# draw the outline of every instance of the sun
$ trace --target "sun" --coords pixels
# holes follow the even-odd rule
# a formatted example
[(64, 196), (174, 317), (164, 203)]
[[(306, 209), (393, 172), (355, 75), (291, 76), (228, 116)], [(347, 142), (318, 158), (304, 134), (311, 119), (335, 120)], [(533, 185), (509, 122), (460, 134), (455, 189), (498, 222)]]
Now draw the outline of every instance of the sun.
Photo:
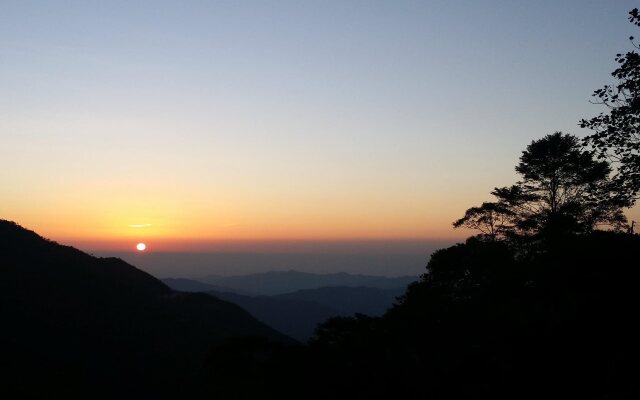
[(139, 243), (136, 245), (136, 249), (139, 251), (145, 251), (146, 247), (146, 244), (144, 243)]

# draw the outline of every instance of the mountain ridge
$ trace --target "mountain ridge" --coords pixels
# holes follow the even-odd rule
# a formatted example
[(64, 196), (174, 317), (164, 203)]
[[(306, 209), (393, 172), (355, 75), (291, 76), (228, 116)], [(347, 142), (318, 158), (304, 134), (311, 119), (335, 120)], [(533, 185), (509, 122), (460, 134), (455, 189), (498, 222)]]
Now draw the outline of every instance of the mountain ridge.
[(247, 311), (256, 318), (277, 330), (286, 334), (302, 342), (308, 341), (313, 335), (317, 325), (332, 317), (350, 316), (357, 314), (363, 314), (374, 317), (381, 315), (393, 305), (398, 297), (404, 294), (405, 288), (401, 287), (394, 289), (384, 289), (361, 286), (328, 286), (310, 289), (302, 289), (287, 293), (272, 295), (249, 295), (245, 293), (239, 293), (232, 288), (214, 289), (215, 286), (192, 280), (184, 279), (164, 279), (163, 281), (175, 290), (205, 292), (238, 305)]
[(234, 290), (261, 295), (275, 295), (289, 293), (298, 290), (340, 286), (351, 287), (358, 287), (362, 286), (383, 289), (392, 289), (405, 288), (411, 283), (417, 280), (417, 276), (408, 275), (392, 277), (356, 274), (350, 274), (345, 272), (324, 274), (312, 273), (289, 270), (287, 271), (269, 271), (261, 273), (223, 277), (219, 276), (206, 276), (195, 280), (204, 283), (226, 287)]
[(8, 389), (20, 389), (28, 393), (42, 389), (54, 392), (72, 388), (74, 394), (94, 397), (94, 388), (106, 387), (117, 392), (153, 394), (162, 397), (179, 394), (198, 378), (198, 372), (208, 349), (228, 338), (246, 336), (261, 336), (283, 343), (294, 343), (291, 339), (260, 322), (238, 306), (206, 294), (176, 292), (155, 278), (117, 258), (97, 258), (71, 247), (58, 244), (22, 227), (15, 222), (0, 220), (0, 304), (3, 326), (0, 335), (5, 363), (12, 366), (11, 371), (0, 379)]

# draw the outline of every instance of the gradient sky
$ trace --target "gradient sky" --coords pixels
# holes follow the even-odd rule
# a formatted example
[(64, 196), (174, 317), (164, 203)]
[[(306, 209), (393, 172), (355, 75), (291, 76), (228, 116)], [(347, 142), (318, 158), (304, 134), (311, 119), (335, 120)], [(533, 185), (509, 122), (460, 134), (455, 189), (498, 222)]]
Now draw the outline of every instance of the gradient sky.
[[(55, 240), (82, 244), (82, 248), (121, 249), (140, 239), (166, 250), (178, 250), (216, 241), (253, 240), (451, 239), (469, 235), (450, 226), (467, 208), (490, 198), (490, 189), (515, 182), (514, 167), (521, 152), (530, 141), (557, 130), (586, 135), (577, 125), (579, 119), (597, 114), (602, 108), (588, 103), (593, 90), (609, 82), (615, 53), (631, 49), (626, 37), (638, 33), (627, 20), (627, 12), (636, 5), (633, 1), (288, 1), (108, 1), (0, 1), (0, 218), (10, 219)], [(637, 208), (631, 218), (640, 219)]]

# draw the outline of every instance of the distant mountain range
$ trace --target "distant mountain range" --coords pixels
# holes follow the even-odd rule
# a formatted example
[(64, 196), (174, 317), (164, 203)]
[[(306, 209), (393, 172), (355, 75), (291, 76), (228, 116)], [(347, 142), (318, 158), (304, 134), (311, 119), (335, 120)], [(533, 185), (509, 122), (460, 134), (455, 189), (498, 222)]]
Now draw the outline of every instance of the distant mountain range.
[(22, 395), (60, 392), (94, 398), (110, 391), (128, 397), (143, 394), (149, 398), (151, 393), (167, 397), (180, 394), (178, 388), (188, 388), (193, 381), (199, 378), (198, 371), (210, 347), (228, 338), (242, 336), (263, 336), (275, 341), (288, 342), (293, 341), (260, 322), (238, 306), (206, 294), (175, 292), (159, 280), (119, 259), (93, 257), (74, 248), (60, 245), (8, 221), (0, 220), (0, 313), (2, 320), (0, 339), (3, 364), (6, 368), (0, 379), (4, 391), (9, 389), (20, 390)]
[[(374, 316), (382, 315), (405, 291), (408, 284), (414, 281), (416, 277), (402, 277), (394, 278), (348, 274), (344, 273), (332, 274), (313, 274), (294, 271), (275, 272), (229, 277), (209, 277), (207, 281), (219, 283), (215, 284), (186, 279), (163, 279), (164, 283), (176, 290), (192, 292), (205, 292), (238, 305), (248, 311), (259, 320), (279, 331), (304, 342), (311, 337), (317, 325), (332, 317), (352, 315), (358, 313)], [(264, 293), (275, 293), (268, 296)]]
[(211, 284), (191, 279), (181, 278), (166, 278), (160, 280), (165, 284), (176, 291), (189, 292), (226, 292), (242, 294), (250, 296), (254, 296), (258, 294), (245, 292), (232, 288)]
[(233, 293), (223, 293), (214, 291), (206, 292), (219, 298), (236, 304), (248, 311), (256, 318), (277, 330), (286, 334), (302, 342), (306, 342), (312, 336), (317, 325), (333, 317), (353, 315), (357, 313), (373, 316), (380, 316), (394, 303), (396, 298), (404, 293), (404, 289), (387, 290), (363, 287), (326, 287), (315, 289), (308, 289), (285, 294), (270, 296), (246, 296)]
[(343, 273), (319, 274), (302, 272), (290, 270), (291, 271), (272, 271), (254, 274), (224, 277), (220, 276), (207, 276), (197, 279), (197, 281), (231, 289), (236, 292), (261, 295), (277, 295), (307, 289), (315, 289), (323, 287), (366, 287), (384, 289), (392, 289), (405, 288), (409, 284), (417, 280), (418, 276), (406, 276), (394, 277), (374, 276)]

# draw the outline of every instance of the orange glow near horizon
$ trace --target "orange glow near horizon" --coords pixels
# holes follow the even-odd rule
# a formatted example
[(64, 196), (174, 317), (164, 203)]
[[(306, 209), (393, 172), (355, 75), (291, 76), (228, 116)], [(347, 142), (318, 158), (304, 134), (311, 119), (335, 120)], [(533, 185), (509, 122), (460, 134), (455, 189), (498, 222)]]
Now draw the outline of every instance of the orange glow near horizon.
[(365, 193), (338, 194), (310, 193), (287, 196), (277, 193), (232, 196), (190, 192), (187, 188), (182, 188), (178, 197), (166, 187), (132, 191), (133, 195), (122, 187), (110, 189), (91, 184), (83, 190), (64, 188), (58, 193), (48, 192), (45, 201), (34, 203), (17, 201), (0, 210), (2, 218), (11, 220), (46, 237), (61, 243), (78, 245), (85, 249), (106, 250), (126, 250), (140, 242), (153, 243), (154, 251), (179, 251), (204, 250), (222, 243), (236, 243), (232, 247), (245, 247), (247, 243), (273, 243), (319, 241), (458, 239), (468, 236), (468, 232), (453, 230), (450, 222), (460, 216), (470, 201), (449, 201), (443, 197), (429, 199), (426, 193), (415, 198), (389, 193), (375, 196)]
[[(553, 131), (564, 131), (583, 137), (591, 131), (577, 128), (578, 121), (607, 111), (588, 102), (591, 92), (607, 81), (615, 52), (623, 50), (628, 31), (626, 2), (592, 2), (591, 6), (575, 7), (570, 2), (527, 2), (530, 12), (515, 2), (502, 2), (499, 12), (487, 12), (487, 5), (469, 1), (461, 24), (459, 2), (444, 2), (436, 8), (426, 1), (397, 6), (394, 2), (380, 2), (358, 14), (358, 24), (350, 16), (357, 6), (338, 1), (312, 6), (240, 7), (234, 2), (199, 2), (186, 8), (181, 2), (163, 2), (150, 19), (145, 5), (122, 12), (120, 4), (107, 2), (98, 9), (60, 1), (51, 9), (26, 2), (2, 2), (0, 17), (2, 60), (0, 64), (0, 219), (11, 220), (49, 239), (86, 250), (136, 252), (136, 243), (148, 243), (147, 252), (261, 248), (281, 251), (320, 242), (344, 243), (439, 240), (462, 240), (475, 232), (451, 227), (469, 208), (491, 200), (491, 189), (511, 185), (519, 179), (514, 169), (525, 146)], [(464, 49), (469, 30), (483, 34), (474, 46), (473, 62), (451, 62)], [(543, 36), (535, 29), (513, 30), (521, 24), (554, 28)], [(640, 221), (640, 205), (627, 212), (630, 220)], [(522, 42), (530, 43), (527, 60), (522, 58)], [(514, 101), (488, 101), (487, 94)], [(558, 38), (554, 46), (547, 46), (548, 37)], [(599, 29), (591, 29), (588, 20), (597, 21)]]
[[(107, 251), (133, 251), (138, 242), (153, 243), (153, 251), (199, 251), (220, 250), (247, 251), (254, 248), (286, 250), (310, 242), (327, 242), (451, 240), (461, 240), (473, 234), (473, 231), (452, 229), (451, 222), (463, 215), (465, 209), (486, 200), (486, 195), (465, 196), (460, 189), (439, 190), (436, 195), (425, 192), (413, 193), (413, 197), (401, 192), (379, 193), (377, 197), (372, 193), (352, 191), (349, 195), (319, 191), (287, 196), (280, 193), (268, 192), (251, 196), (241, 193), (237, 195), (195, 192), (186, 187), (169, 191), (169, 185), (143, 189), (101, 186), (94, 183), (83, 190), (67, 188), (47, 192), (39, 202), (9, 197), (0, 204), (0, 217), (13, 221), (50, 239), (86, 250)], [(638, 220), (638, 207), (630, 215), (630, 219)]]

